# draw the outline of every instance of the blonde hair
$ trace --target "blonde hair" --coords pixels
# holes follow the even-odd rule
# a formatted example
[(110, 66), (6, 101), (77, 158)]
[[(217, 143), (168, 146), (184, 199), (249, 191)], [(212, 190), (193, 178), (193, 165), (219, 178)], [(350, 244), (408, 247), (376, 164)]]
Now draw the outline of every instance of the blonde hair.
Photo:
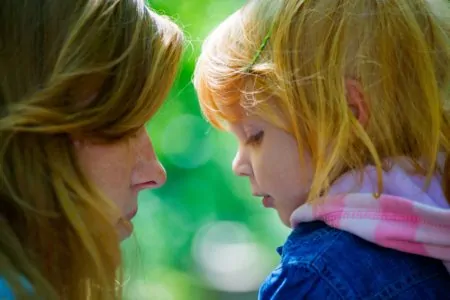
[[(315, 199), (339, 176), (350, 169), (362, 168), (368, 164), (376, 165), (378, 172), (378, 189), (382, 189), (381, 171), (385, 159), (406, 156), (416, 168), (430, 178), (437, 167), (436, 163), (438, 152), (450, 153), (449, 83), (450, 77), (450, 13), (448, 1), (402, 0), (388, 1), (285, 0), (281, 1), (253, 0), (221, 24), (206, 41), (196, 67), (194, 80), (203, 113), (216, 127), (223, 128), (223, 121), (233, 122), (242, 117), (233, 107), (238, 106), (289, 131), (297, 140), (299, 149), (308, 149), (316, 169), (308, 201)], [(350, 111), (346, 95), (345, 78), (357, 80), (361, 85), (370, 117), (364, 128)], [(450, 161), (447, 159), (442, 183), (446, 197), (450, 201)], [(282, 113), (283, 121), (273, 111), (274, 104)], [(246, 83), (251, 82), (254, 88), (250, 90), (244, 88)]]
[(31, 285), (31, 294), (43, 299), (121, 299), (121, 292), (116, 281), (120, 279), (120, 265), (121, 261), (118, 236), (111, 220), (117, 209), (86, 177), (78, 163), (72, 140), (73, 136), (82, 136), (104, 143), (112, 143), (128, 138), (148, 121), (165, 99), (175, 78), (182, 50), (183, 36), (179, 28), (169, 20), (154, 13), (146, 5), (144, 0), (110, 0), (100, 1), (88, 0), (36, 1), (2, 0), (0, 4), (0, 252), (0, 274), (14, 289), (16, 296), (21, 299), (29, 296), (26, 281)]

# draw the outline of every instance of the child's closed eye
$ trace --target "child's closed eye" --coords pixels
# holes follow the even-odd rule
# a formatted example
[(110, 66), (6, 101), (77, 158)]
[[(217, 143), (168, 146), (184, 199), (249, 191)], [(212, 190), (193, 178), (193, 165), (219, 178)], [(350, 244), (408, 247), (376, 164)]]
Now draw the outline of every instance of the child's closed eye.
[(264, 135), (264, 131), (259, 131), (259, 132), (253, 135), (250, 135), (247, 139), (245, 143), (247, 144), (245, 145), (257, 145), (261, 143), (263, 139)]

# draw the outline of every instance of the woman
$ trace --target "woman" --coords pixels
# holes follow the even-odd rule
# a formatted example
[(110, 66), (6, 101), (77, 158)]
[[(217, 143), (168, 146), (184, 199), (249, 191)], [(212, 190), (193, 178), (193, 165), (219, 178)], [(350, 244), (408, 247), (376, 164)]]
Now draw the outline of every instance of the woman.
[(165, 182), (165, 173), (154, 152), (144, 126), (161, 105), (173, 82), (182, 51), (183, 37), (178, 27), (168, 20), (151, 11), (142, 0), (113, 0), (105, 1), (83, 0), (45, 1), (1, 0), (0, 5), (0, 277), (0, 298), (9, 296), (1, 291), (2, 283), (11, 297), (24, 298), (31, 295), (44, 299), (120, 299), (121, 292), (116, 280), (120, 278), (120, 258), (119, 241), (131, 234), (130, 220), (137, 211), (136, 194), (144, 188), (156, 188)]

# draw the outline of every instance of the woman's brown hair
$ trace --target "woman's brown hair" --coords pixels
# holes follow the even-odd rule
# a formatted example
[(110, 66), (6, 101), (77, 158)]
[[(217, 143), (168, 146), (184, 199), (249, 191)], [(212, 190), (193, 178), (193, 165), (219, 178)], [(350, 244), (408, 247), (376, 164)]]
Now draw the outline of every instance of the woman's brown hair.
[(151, 11), (143, 0), (74, 0), (50, 1), (1, 0), (0, 5), (0, 275), (12, 286), (17, 297), (22, 300), (30, 291), (26, 288), (31, 284), (31, 293), (43, 299), (120, 299), (120, 256), (119, 241), (111, 219), (116, 210), (109, 199), (105, 199), (80, 170), (71, 137), (81, 135), (109, 144), (127, 138), (140, 128), (156, 111), (166, 97), (175, 77), (182, 50), (183, 36), (178, 27), (169, 20)]

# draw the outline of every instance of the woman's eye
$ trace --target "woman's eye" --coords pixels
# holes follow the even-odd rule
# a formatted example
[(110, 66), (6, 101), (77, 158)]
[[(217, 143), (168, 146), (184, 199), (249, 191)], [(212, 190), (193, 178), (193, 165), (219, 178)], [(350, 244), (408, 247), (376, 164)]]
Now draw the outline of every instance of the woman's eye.
[(131, 132), (126, 136), (128, 141), (130, 141), (135, 140), (139, 138), (143, 132), (144, 128), (138, 128), (140, 129), (136, 129)]
[(131, 139), (136, 139), (139, 135), (140, 131), (139, 133), (139, 129), (138, 131), (135, 131), (129, 134), (128, 137), (131, 141)]
[(259, 132), (255, 134), (248, 137), (246, 141), (246, 144), (249, 145), (253, 145), (260, 144), (264, 136), (264, 131), (259, 131)]

